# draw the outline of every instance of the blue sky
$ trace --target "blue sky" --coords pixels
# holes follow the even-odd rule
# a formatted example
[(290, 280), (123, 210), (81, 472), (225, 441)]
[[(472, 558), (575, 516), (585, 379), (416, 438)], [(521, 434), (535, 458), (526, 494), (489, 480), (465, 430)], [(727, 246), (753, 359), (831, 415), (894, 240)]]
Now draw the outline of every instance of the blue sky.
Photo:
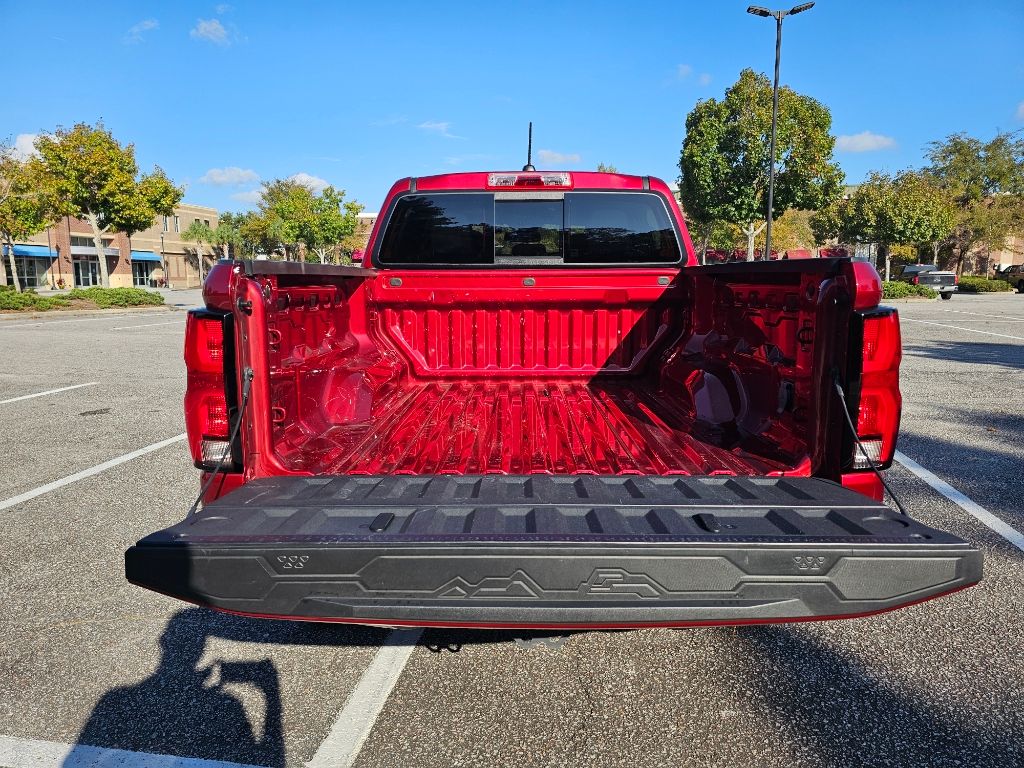
[[(304, 174), (314, 183), (330, 182), (375, 211), (392, 182), (400, 177), (463, 170), (519, 168), (524, 161), (527, 120), (535, 121), (535, 164), (555, 169), (592, 169), (601, 162), (674, 181), (686, 115), (698, 99), (720, 96), (744, 66), (771, 72), (775, 22), (745, 14), (746, 0), (653, 2), (363, 3), (116, 3), (82, 4), (0, 2), (0, 26), (4, 27), (5, 88), (0, 111), (0, 139), (17, 140), (62, 125), (103, 120), (119, 140), (135, 143), (142, 167), (158, 164), (187, 189), (186, 200), (229, 210), (246, 209), (260, 180)], [(852, 183), (873, 169), (895, 170), (920, 164), (927, 142), (960, 131), (988, 137), (998, 129), (1024, 129), (1024, 4), (1019, 0), (903, 2), (819, 0), (815, 8), (785, 22), (781, 81), (828, 104), (839, 144), (836, 155)]]

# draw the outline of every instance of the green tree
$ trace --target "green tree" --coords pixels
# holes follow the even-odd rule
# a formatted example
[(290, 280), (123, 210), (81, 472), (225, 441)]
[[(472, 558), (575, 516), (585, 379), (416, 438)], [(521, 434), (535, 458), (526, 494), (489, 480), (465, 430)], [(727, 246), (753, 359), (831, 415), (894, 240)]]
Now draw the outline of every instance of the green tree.
[(874, 173), (847, 198), (835, 203), (812, 216), (811, 227), (818, 243), (834, 238), (849, 243), (877, 243), (888, 274), (891, 247), (929, 245), (936, 254), (938, 245), (954, 228), (956, 212), (953, 200), (929, 175), (906, 171), (894, 177), (881, 173)]
[(204, 259), (205, 255), (204, 248), (204, 244), (213, 244), (214, 240), (214, 232), (209, 225), (196, 218), (182, 234), (181, 232), (181, 238), (186, 241), (195, 243), (200, 283), (205, 280)]
[[(53, 221), (52, 201), (40, 179), (38, 161), (31, 159), (25, 160), (16, 156), (10, 147), (0, 145), (0, 243), (7, 252), (13, 285), (17, 292), (22, 290), (15, 259), (14, 244), (44, 229)], [(1, 264), (0, 271), (6, 285), (6, 274)]]
[(943, 244), (955, 259), (955, 271), (962, 274), (968, 254), (979, 249), (986, 253), (1004, 248), (1010, 235), (1024, 231), (1024, 143), (1019, 132), (1001, 132), (988, 142), (960, 133), (930, 144), (929, 158), (931, 163), (926, 172), (953, 198), (956, 206), (956, 223)]
[(614, 165), (608, 164), (607, 165), (600, 161), (597, 166), (597, 172), (610, 173), (618, 173), (618, 169)]
[[(753, 258), (755, 239), (765, 225), (770, 164), (769, 155), (772, 107), (772, 89), (769, 79), (746, 68), (722, 100), (709, 99), (699, 102), (687, 117), (685, 137), (680, 158), (680, 198), (689, 218), (701, 229), (709, 232), (716, 221), (738, 225), (746, 236), (748, 260)], [(778, 216), (788, 209), (815, 210), (828, 206), (842, 192), (843, 172), (832, 160), (835, 138), (830, 134), (831, 114), (819, 101), (784, 87), (780, 89), (776, 155), (777, 170), (772, 216)]]
[(322, 263), (326, 263), (329, 255), (342, 241), (355, 232), (358, 222), (358, 213), (364, 208), (355, 201), (344, 202), (344, 191), (328, 187), (318, 194), (305, 185), (290, 179), (280, 179), (264, 183), (257, 212), (240, 227), (242, 236), (256, 242), (269, 251), (279, 248), (283, 250), (286, 259), (298, 258), (303, 249)]
[(250, 211), (236, 213), (226, 212), (219, 216), (218, 226), (214, 233), (214, 243), (223, 250), (223, 254), (227, 258), (247, 257), (251, 258), (260, 252), (261, 246), (260, 242), (251, 238), (252, 222), (256, 216), (256, 212)]
[(362, 205), (354, 201), (344, 202), (344, 191), (329, 186), (318, 195), (312, 195), (308, 215), (301, 228), (300, 237), (305, 246), (319, 257), (321, 263), (326, 263), (328, 254), (347, 237), (355, 232), (358, 222), (358, 215), (363, 209)]
[(58, 213), (84, 219), (90, 226), (98, 256), (102, 284), (109, 287), (109, 271), (102, 238), (105, 233), (119, 231), (129, 235), (151, 226), (157, 215), (172, 215), (174, 206), (182, 199), (183, 190), (173, 184), (158, 166), (151, 173), (140, 176), (133, 145), (121, 145), (100, 122), (95, 126), (79, 123), (69, 130), (58, 128), (54, 133), (40, 136), (35, 143), (40, 155), (45, 183), (52, 191)]

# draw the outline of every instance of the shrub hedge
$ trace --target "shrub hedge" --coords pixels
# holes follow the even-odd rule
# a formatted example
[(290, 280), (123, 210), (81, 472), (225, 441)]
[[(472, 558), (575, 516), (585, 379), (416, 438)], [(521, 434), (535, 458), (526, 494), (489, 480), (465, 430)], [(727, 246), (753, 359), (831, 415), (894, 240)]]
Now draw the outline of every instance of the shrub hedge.
[(21, 293), (16, 292), (12, 286), (0, 286), (0, 311), (10, 311), (49, 310), (68, 306), (69, 302), (63, 297), (40, 296), (35, 291), (27, 290)]
[(991, 279), (975, 276), (962, 276), (959, 281), (959, 291), (967, 293), (998, 292), (1005, 292), (1014, 290), (1013, 286), (1009, 283), (1003, 280)]
[(66, 294), (67, 298), (87, 300), (94, 303), (101, 308), (142, 306), (147, 305), (164, 305), (164, 299), (161, 294), (134, 287), (108, 288), (95, 286), (88, 288), (76, 288)]
[(890, 281), (882, 283), (883, 289), (883, 298), (888, 299), (896, 299), (912, 297), (920, 297), (934, 299), (938, 295), (936, 291), (926, 286), (920, 285), (915, 285), (900, 281)]
[(138, 288), (111, 288), (95, 287), (74, 289), (65, 294), (50, 296), (39, 296), (32, 288), (18, 294), (11, 285), (0, 285), (0, 311), (27, 311), (32, 310), (41, 311), (71, 307), (71, 300), (85, 300), (100, 308), (129, 307), (164, 304), (164, 299), (161, 294)]

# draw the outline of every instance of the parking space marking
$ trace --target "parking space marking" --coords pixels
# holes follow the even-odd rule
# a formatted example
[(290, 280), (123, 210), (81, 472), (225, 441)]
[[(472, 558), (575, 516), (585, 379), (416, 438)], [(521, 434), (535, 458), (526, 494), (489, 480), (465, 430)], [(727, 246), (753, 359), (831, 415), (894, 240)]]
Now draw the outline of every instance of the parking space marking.
[(78, 318), (58, 320), (51, 320), (27, 323), (20, 323), (0, 322), (0, 330), (23, 327), (35, 327), (47, 325), (72, 323), (83, 322), (91, 322), (103, 320), (117, 320), (128, 317), (141, 317), (153, 314), (159, 314), (155, 312), (124, 314), (110, 313), (94, 317)]
[(123, 326), (115, 327), (111, 329), (115, 331), (160, 326), (177, 324), (181, 322), (184, 318), (167, 322), (143, 324), (141, 325)]
[(355, 761), (386, 701), (409, 659), (422, 633), (422, 629), (402, 630), (396, 629), (390, 633), (357, 683), (324, 741), (307, 764), (308, 768), (349, 768)]
[(992, 318), (1012, 322), (1024, 322), (1024, 318), (1020, 318), (982, 313), (972, 312), (964, 310), (951, 310), (947, 309), (941, 311), (948, 313), (962, 314), (988, 318)]
[(916, 323), (934, 326), (959, 330), (975, 334), (979, 334), (1012, 339), (1024, 341), (1024, 337), (1004, 334), (963, 327), (914, 319), (901, 316), (901, 322), (907, 322)]
[(45, 391), (2, 400), (0, 400), (0, 405), (12, 403), (52, 394), (73, 390), (98, 384), (98, 382), (89, 382)]
[(101, 473), (109, 469), (170, 445), (185, 439), (187, 434), (183, 433), (139, 449), (49, 483), (13, 497), (0, 501), (0, 512), (49, 492)]
[(1024, 551), (1024, 535), (971, 499), (901, 452), (896, 450), (894, 458), (899, 463), (935, 490), (1022, 551)]
[(124, 750), (30, 739), (0, 736), (0, 764), (6, 768), (255, 768), (244, 764), (197, 758), (188, 758), (169, 755), (135, 752)]

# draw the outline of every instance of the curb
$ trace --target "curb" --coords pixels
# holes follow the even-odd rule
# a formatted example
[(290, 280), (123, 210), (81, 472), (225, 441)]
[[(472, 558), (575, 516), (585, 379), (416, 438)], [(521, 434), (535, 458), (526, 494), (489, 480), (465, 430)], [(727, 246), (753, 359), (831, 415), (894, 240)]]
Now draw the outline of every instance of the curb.
[(147, 305), (135, 307), (124, 307), (88, 310), (62, 310), (58, 309), (40, 312), (7, 311), (0, 313), (0, 325), (11, 320), (24, 319), (36, 319), (62, 317), (76, 317), (110, 315), (116, 315), (141, 312), (148, 313), (175, 312), (187, 311), (187, 307), (168, 304), (157, 306)]

